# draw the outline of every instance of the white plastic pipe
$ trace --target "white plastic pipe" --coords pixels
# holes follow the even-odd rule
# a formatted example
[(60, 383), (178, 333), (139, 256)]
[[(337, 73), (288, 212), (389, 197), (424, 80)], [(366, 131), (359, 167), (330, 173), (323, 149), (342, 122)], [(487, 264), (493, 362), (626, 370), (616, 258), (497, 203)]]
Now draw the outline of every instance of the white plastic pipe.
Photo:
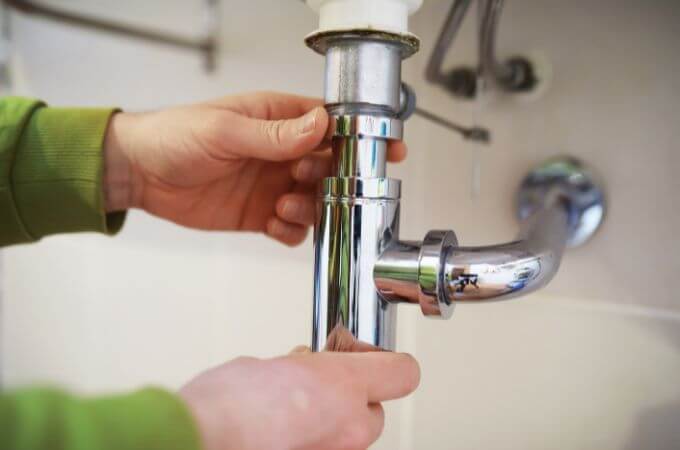
[(307, 0), (308, 5), (319, 13), (320, 19), (318, 32), (359, 29), (391, 32), (401, 34), (408, 33), (408, 17), (422, 6), (423, 0)]

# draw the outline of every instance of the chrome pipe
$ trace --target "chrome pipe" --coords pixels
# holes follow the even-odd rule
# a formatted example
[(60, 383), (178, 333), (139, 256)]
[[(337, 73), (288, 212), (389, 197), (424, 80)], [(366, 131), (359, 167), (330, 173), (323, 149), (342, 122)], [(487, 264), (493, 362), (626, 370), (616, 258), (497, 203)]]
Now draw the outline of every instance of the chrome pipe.
[[(546, 285), (557, 272), (569, 235), (567, 207), (561, 202), (538, 212), (524, 222), (519, 240), (504, 244), (476, 247), (459, 247), (452, 231), (440, 231), (428, 233), (428, 239), (438, 243), (448, 234), (450, 242), (438, 246), (429, 260), (423, 258), (423, 244), (413, 242), (397, 243), (383, 253), (375, 266), (374, 273), (376, 287), (382, 298), (389, 302), (420, 304), (425, 316), (450, 317), (455, 302), (508, 299), (532, 292)], [(423, 279), (424, 274), (429, 274), (429, 279)]]
[(312, 350), (350, 351), (376, 348), (395, 349), (396, 313), (398, 303), (418, 303), (426, 316), (449, 317), (456, 301), (508, 298), (540, 288), (555, 274), (565, 245), (576, 245), (588, 238), (598, 227), (604, 211), (604, 199), (600, 188), (578, 161), (567, 159), (554, 160), (532, 172), (519, 190), (519, 213), (524, 225), (520, 239), (512, 243), (487, 247), (459, 247), (454, 231), (430, 231), (422, 242), (399, 241), (400, 181), (386, 176), (386, 155), (389, 140), (402, 140), (404, 127), (401, 118), (401, 60), (418, 50), (418, 40), (413, 36), (366, 30), (318, 32), (306, 38), (308, 45), (326, 56), (325, 99), (330, 118), (329, 136), (333, 153), (333, 176), (324, 180), (319, 191), (314, 241), (314, 297)]
[(456, 302), (509, 299), (530, 293), (544, 286), (556, 275), (565, 247), (579, 245), (592, 235), (604, 218), (604, 194), (594, 178), (578, 161), (571, 158), (560, 158), (544, 164), (529, 175), (520, 188), (518, 196), (518, 212), (523, 220), (519, 237), (516, 241), (498, 245), (475, 247), (458, 246), (454, 231), (431, 231), (422, 242), (395, 242), (381, 255), (374, 268), (374, 280), (381, 298), (388, 302), (419, 304), (425, 316), (449, 318)]
[(351, 349), (356, 341), (380, 348), (392, 349), (395, 345), (396, 315), (396, 306), (381, 299), (373, 283), (373, 267), (379, 256), (398, 236), (400, 184), (399, 180), (346, 178), (335, 177), (324, 180), (320, 200), (319, 215), (315, 229), (315, 269), (312, 349), (316, 351), (325, 350), (343, 351)]
[(345, 108), (349, 105), (359, 105), (362, 113), (367, 111), (360, 105), (370, 105), (379, 111), (383, 109), (394, 114), (400, 109), (401, 67), (402, 54), (399, 43), (388, 41), (376, 41), (350, 37), (343, 39), (336, 39), (326, 52), (325, 98), (326, 106), (333, 107), (341, 106)]
[(386, 302), (379, 296), (373, 281), (373, 268), (380, 254), (399, 238), (400, 181), (386, 177), (386, 155), (389, 140), (402, 140), (403, 124), (397, 116), (400, 108), (402, 58), (414, 51), (404, 36), (366, 32), (332, 32), (314, 35), (307, 44), (326, 55), (325, 101), (331, 120), (329, 132), (333, 154), (332, 177), (324, 179), (319, 193), (315, 233), (314, 299), (312, 345), (314, 351), (328, 350), (341, 351), (375, 347), (389, 349), (395, 348), (396, 305)]
[(499, 245), (480, 247), (451, 247), (445, 257), (445, 283), (449, 301), (473, 301), (509, 299), (530, 293), (545, 286), (557, 272), (569, 235), (567, 206), (559, 202), (553, 206), (537, 213), (525, 222), (522, 233), (517, 241)]

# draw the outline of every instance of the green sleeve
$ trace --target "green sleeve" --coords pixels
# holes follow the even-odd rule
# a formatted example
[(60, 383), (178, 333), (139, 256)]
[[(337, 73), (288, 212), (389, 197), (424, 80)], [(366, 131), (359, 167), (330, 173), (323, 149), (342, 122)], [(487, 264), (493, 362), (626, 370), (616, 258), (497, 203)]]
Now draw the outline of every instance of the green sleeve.
[(0, 450), (200, 450), (200, 439), (186, 406), (174, 395), (156, 388), (149, 388), (128, 395), (96, 398), (91, 399), (74, 397), (60, 391), (48, 389), (30, 389), (0, 396)]
[(126, 213), (105, 214), (102, 184), (103, 172), (103, 144), (108, 122), (115, 109), (82, 109), (50, 108), (39, 101), (14, 97), (0, 98), (0, 246), (36, 241), (45, 236), (60, 233), (94, 231), (112, 234), (121, 229)]

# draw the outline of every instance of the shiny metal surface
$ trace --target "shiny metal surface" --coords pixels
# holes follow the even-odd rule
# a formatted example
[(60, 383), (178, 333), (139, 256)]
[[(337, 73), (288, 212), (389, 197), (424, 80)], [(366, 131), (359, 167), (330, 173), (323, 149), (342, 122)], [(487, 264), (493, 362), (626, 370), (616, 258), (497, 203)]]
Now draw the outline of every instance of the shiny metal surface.
[(402, 139), (402, 121), (397, 117), (401, 82), (401, 60), (408, 51), (404, 49), (405, 43), (391, 35), (371, 33), (361, 34), (354, 31), (345, 34), (335, 34), (322, 38), (326, 57), (326, 76), (325, 97), (331, 120), (329, 135), (333, 152), (332, 177), (325, 179), (320, 191), (315, 230), (314, 304), (312, 349), (342, 351), (359, 347), (394, 349), (396, 306), (381, 299), (373, 282), (373, 267), (379, 256), (398, 237), (400, 182), (386, 177), (386, 157), (388, 141)]
[(380, 256), (374, 267), (374, 279), (376, 288), (384, 300), (395, 303), (402, 302), (420, 303), (421, 291), (419, 280), (420, 254), (422, 243), (418, 241), (394, 241)]
[(405, 242), (394, 242), (381, 255), (374, 268), (374, 278), (377, 289), (383, 299), (389, 302), (403, 302), (419, 304), (424, 315), (436, 317), (449, 318), (453, 312), (454, 304), (446, 293), (447, 285), (445, 275), (446, 256), (450, 248), (457, 247), (457, 239), (454, 232), (443, 230), (433, 230), (428, 233), (422, 242), (409, 241)]
[(520, 234), (516, 241), (499, 245), (476, 247), (461, 247), (456, 244), (453, 232), (431, 231), (422, 243), (406, 242), (392, 244), (381, 256), (375, 267), (374, 273), (376, 286), (383, 299), (390, 302), (402, 302), (420, 304), (426, 315), (448, 317), (451, 313), (451, 306), (457, 301), (474, 301), (507, 299), (532, 292), (546, 285), (558, 270), (565, 246), (581, 244), (597, 229), (603, 218), (605, 206), (603, 192), (590, 172), (578, 161), (572, 158), (564, 157), (549, 161), (530, 173), (521, 185), (518, 196), (518, 212), (523, 221)]
[(454, 132), (460, 134), (464, 139), (487, 143), (491, 142), (491, 134), (488, 129), (481, 127), (467, 127), (453, 122), (445, 118), (431, 112), (423, 109), (417, 105), (417, 97), (414, 90), (407, 83), (402, 83), (401, 87), (400, 102), (400, 109), (397, 116), (402, 120), (405, 121), (414, 114)]
[(388, 178), (367, 178), (345, 177), (330, 177), (323, 180), (320, 195), (322, 199), (334, 198), (339, 199), (357, 199), (399, 200), (401, 193), (401, 184), (400, 180)]
[[(316, 351), (325, 350), (342, 351), (364, 345), (392, 350), (395, 344), (396, 306), (382, 300), (376, 291), (373, 281), (373, 265), (385, 248), (398, 237), (400, 181), (385, 177), (387, 141), (392, 136), (387, 133), (382, 137), (364, 137), (361, 133), (364, 127), (345, 127), (332, 138), (334, 177), (327, 178), (322, 182), (315, 231), (315, 264), (313, 330), (312, 350)], [(387, 123), (384, 119), (376, 118), (376, 122)]]
[(402, 138), (403, 128), (402, 122), (396, 118), (361, 114), (357, 115), (344, 114), (339, 116), (332, 116), (329, 133), (333, 138), (332, 143), (334, 151), (333, 166), (333, 173), (340, 177), (365, 177), (372, 178), (385, 176), (387, 145), (387, 140), (398, 140)]
[[(373, 282), (373, 266), (379, 255), (393, 240), (398, 239), (399, 198), (391, 198), (386, 195), (381, 198), (366, 198), (362, 190), (354, 194), (341, 190), (333, 192), (332, 187), (351, 182), (341, 178), (334, 178), (326, 181), (325, 190), (322, 194), (315, 231), (315, 266), (313, 328), (312, 351), (329, 350), (343, 350), (347, 345), (348, 332), (359, 342), (386, 349), (393, 349), (395, 344), (396, 307), (380, 298)], [(390, 185), (385, 180), (383, 186)]]
[(523, 220), (531, 216), (545, 204), (557, 197), (567, 200), (565, 204), (567, 208), (569, 225), (568, 247), (575, 247), (583, 244), (596, 232), (604, 219), (606, 208), (605, 194), (598, 176), (577, 159), (566, 156), (562, 156), (549, 160), (532, 172), (522, 183), (517, 198), (517, 211), (519, 219)]
[(483, 247), (450, 247), (445, 258), (445, 276), (448, 301), (472, 301), (509, 299), (532, 292), (546, 285), (557, 273), (568, 236), (568, 225), (566, 207), (558, 201), (552, 206), (537, 212), (525, 224), (519, 240), (509, 243)]
[(379, 348), (391, 350), (395, 348), (396, 309), (398, 303), (418, 303), (426, 316), (449, 318), (456, 301), (473, 301), (508, 298), (533, 291), (545, 285), (557, 271), (565, 244), (579, 243), (599, 225), (604, 211), (604, 198), (596, 183), (577, 161), (566, 159), (550, 162), (530, 174), (522, 185), (519, 197), (519, 214), (523, 221), (522, 232), (516, 242), (486, 247), (459, 247), (453, 231), (430, 231), (422, 242), (399, 241), (400, 181), (386, 178), (386, 156), (388, 141), (402, 137), (400, 93), (401, 81), (401, 58), (412, 50), (407, 42), (381, 33), (354, 30), (310, 36), (307, 41), (312, 48), (326, 54), (326, 105), (332, 120), (329, 132), (333, 154), (333, 176), (324, 180), (320, 188), (315, 229), (314, 303), (312, 349), (338, 351)]
[(418, 280), (420, 290), (419, 301), (423, 314), (427, 316), (438, 316), (446, 318), (450, 317), (453, 312), (453, 304), (446, 294), (446, 281), (444, 276), (445, 258), (447, 250), (457, 245), (457, 238), (452, 231), (435, 230), (427, 233), (421, 245), (419, 256)]
[(370, 115), (352, 114), (332, 115), (328, 132), (330, 137), (351, 137), (355, 136), (364, 137), (374, 137), (384, 139), (401, 140), (403, 136), (403, 121), (399, 118)]
[(387, 41), (369, 41), (350, 39), (343, 39), (335, 42), (326, 52), (325, 100), (327, 105), (364, 104), (387, 108), (387, 112), (396, 113), (399, 108), (399, 96), (401, 80), (401, 52), (399, 44)]
[(384, 177), (386, 169), (387, 141), (373, 138), (369, 138), (348, 137), (346, 138), (334, 138), (333, 143), (334, 153), (332, 171), (340, 177)]

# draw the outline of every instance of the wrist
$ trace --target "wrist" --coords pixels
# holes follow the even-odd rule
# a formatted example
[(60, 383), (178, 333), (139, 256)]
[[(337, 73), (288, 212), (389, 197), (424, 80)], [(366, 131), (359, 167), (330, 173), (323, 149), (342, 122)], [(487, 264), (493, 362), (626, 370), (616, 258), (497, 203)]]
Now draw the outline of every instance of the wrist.
[(104, 141), (103, 156), (104, 160), (103, 175), (103, 186), (104, 208), (107, 213), (127, 210), (135, 205), (135, 178), (127, 147), (126, 130), (129, 130), (130, 114), (118, 112), (111, 117)]

